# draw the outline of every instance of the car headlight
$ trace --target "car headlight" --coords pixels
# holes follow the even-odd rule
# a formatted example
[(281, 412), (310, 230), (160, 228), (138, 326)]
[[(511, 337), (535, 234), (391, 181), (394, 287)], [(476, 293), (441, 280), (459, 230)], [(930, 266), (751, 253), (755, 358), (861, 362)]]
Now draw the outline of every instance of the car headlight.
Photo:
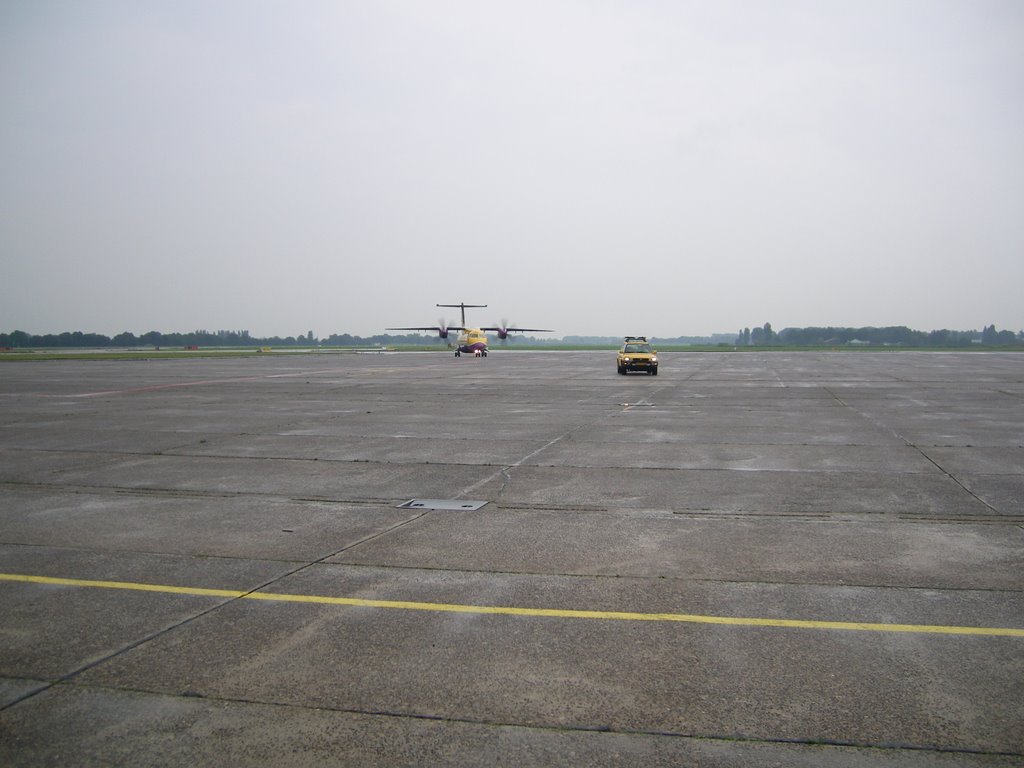
[(651, 360), (653, 363), (657, 363), (658, 361), (658, 360), (657, 356), (652, 356)]
[(623, 360), (625, 363), (629, 363), (631, 362), (631, 358), (627, 357), (623, 358)]

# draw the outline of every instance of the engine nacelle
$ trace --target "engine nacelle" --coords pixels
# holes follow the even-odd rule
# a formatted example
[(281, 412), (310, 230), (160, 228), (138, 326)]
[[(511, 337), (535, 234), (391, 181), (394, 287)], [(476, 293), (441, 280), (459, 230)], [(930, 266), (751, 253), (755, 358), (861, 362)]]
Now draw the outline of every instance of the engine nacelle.
[(443, 339), (447, 339), (449, 335), (449, 330), (446, 328), (438, 328), (438, 334), (439, 338)]
[(499, 328), (496, 332), (499, 339), (502, 340), (506, 340), (509, 333), (507, 329), (503, 328)]

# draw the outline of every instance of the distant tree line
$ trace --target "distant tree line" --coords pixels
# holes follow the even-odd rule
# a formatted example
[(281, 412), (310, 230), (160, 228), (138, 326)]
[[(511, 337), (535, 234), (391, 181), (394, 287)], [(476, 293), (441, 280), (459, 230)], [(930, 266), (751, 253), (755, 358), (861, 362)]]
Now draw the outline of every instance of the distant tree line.
[[(364, 337), (347, 334), (332, 334), (324, 339), (317, 339), (311, 331), (293, 336), (254, 337), (246, 330), (195, 331), (188, 333), (164, 333), (152, 331), (137, 336), (127, 331), (113, 336), (77, 331), (57, 334), (33, 335), (20, 330), (0, 334), (0, 348), (189, 347), (315, 346), (334, 347), (375, 346), (437, 346), (455, 342), (455, 333), (446, 341), (433, 334), (412, 333), (399, 335), (385, 334)], [(903, 326), (876, 328), (820, 327), (788, 328), (776, 333), (769, 322), (760, 327), (742, 329), (735, 338), (730, 333), (707, 336), (651, 337), (652, 343), (669, 345), (732, 344), (739, 346), (837, 346), (844, 345), (930, 347), (1006, 346), (1024, 345), (1024, 332), (1000, 331), (993, 325), (986, 326), (981, 332), (948, 330), (918, 331)], [(623, 337), (567, 336), (562, 339), (509, 336), (507, 344), (526, 342), (533, 344), (571, 344), (601, 346), (620, 344)]]
[(128, 331), (110, 337), (101, 334), (77, 332), (65, 332), (58, 334), (32, 335), (20, 330), (7, 334), (0, 333), (0, 347), (71, 348), (163, 346), (171, 347), (182, 346), (211, 346), (308, 345), (312, 339), (311, 334), (285, 338), (275, 337), (264, 339), (251, 337), (248, 331), (215, 331), (198, 330), (188, 333), (165, 333), (151, 331), (138, 336)]
[(418, 334), (405, 334), (399, 335), (381, 334), (368, 337), (355, 336), (347, 333), (341, 334), (332, 334), (325, 339), (321, 341), (321, 345), (333, 347), (368, 346), (389, 346), (398, 345), (427, 346), (442, 345), (456, 340), (457, 332), (452, 332), (448, 340), (442, 340), (435, 334), (428, 335)]
[[(707, 336), (648, 337), (648, 341), (653, 345), (675, 345), (680, 346), (725, 344), (732, 345), (734, 338), (732, 334), (714, 334)], [(560, 341), (554, 339), (555, 343), (584, 346), (617, 346), (622, 344), (624, 336), (566, 336)]]
[[(317, 339), (311, 330), (303, 334), (285, 337), (254, 337), (246, 330), (233, 331), (223, 330), (216, 331), (198, 330), (188, 333), (164, 333), (152, 331), (137, 336), (127, 331), (111, 337), (96, 333), (66, 332), (58, 334), (35, 335), (19, 330), (8, 333), (0, 333), (0, 348), (91, 348), (114, 347), (119, 348), (146, 347), (238, 347), (267, 346), (336, 347), (408, 345), (436, 346), (456, 341), (454, 331), (446, 342), (435, 334), (427, 335), (415, 333), (398, 335), (382, 334), (369, 337), (354, 336), (350, 334), (333, 334), (324, 339)], [(523, 339), (510, 337), (509, 344)]]
[(762, 327), (741, 329), (734, 343), (739, 346), (837, 346), (844, 345), (930, 347), (965, 347), (979, 344), (987, 346), (1008, 346), (1024, 344), (1024, 331), (1016, 333), (1006, 330), (998, 331), (994, 325), (986, 326), (980, 333), (976, 330), (962, 331), (943, 329), (926, 332), (914, 330), (904, 326), (850, 328), (846, 327), (820, 327), (786, 328), (776, 334), (769, 322)]

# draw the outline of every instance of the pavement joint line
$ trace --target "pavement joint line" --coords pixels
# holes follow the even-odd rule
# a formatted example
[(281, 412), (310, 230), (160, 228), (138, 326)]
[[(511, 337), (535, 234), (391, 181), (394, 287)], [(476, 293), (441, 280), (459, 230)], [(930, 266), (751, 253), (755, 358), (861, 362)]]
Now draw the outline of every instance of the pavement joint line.
[(173, 382), (144, 386), (102, 391), (51, 395), (43, 395), (52, 398), (66, 397), (75, 399), (94, 397), (135, 394), (187, 387), (216, 384), (248, 383), (265, 380), (280, 378), (292, 378), (344, 372), (345, 369), (337, 369), (319, 370), (313, 369), (308, 371), (301, 371), (255, 376)]
[(907, 447), (916, 451), (926, 460), (962, 490), (979, 503), (997, 515), (1000, 511), (969, 488), (960, 480), (949, 471), (943, 467), (920, 446), (910, 440), (875, 416), (850, 405), (837, 396), (827, 385), (824, 390), (843, 406), (849, 409), (858, 416), (872, 423), (875, 427), (887, 432), (903, 443)]
[(576, 427), (558, 436), (511, 464), (500, 466), (497, 471), (490, 474), (479, 481), (461, 490), (454, 498), (460, 498), (468, 495), (499, 477), (503, 477), (502, 492), (510, 479), (509, 471), (518, 467), (531, 458), (564, 439), (574, 431), (583, 427)]
[[(314, 706), (262, 698), (210, 695), (195, 693), (193, 697), (203, 701), (267, 706), (280, 709), (305, 711), (312, 710), (398, 719), (421, 720), (450, 724), (475, 725), (496, 728), (513, 728), (524, 731), (575, 732), (676, 738), (706, 742), (714, 742), (823, 747), (849, 747), (873, 751), (880, 754), (889, 751), (907, 751), (945, 755), (975, 755), (989, 757), (1020, 757), (1023, 753), (1016, 751), (997, 751), (967, 746), (962, 747), (896, 742), (876, 743), (846, 739), (799, 737), (777, 737), (750, 735), (739, 733), (698, 732), (657, 728), (645, 729), (581, 723), (565, 724), (543, 724), (456, 716), (432, 713), (363, 707), (342, 707), (318, 704)], [(107, 685), (89, 684), (94, 688), (159, 696), (173, 695), (144, 689), (118, 688)]]
[[(796, 520), (814, 522), (834, 522), (881, 521), (913, 524), (970, 525), (1004, 525), (1021, 527), (1022, 516), (997, 512), (991, 515), (973, 514), (937, 516), (927, 512), (900, 512), (896, 513), (868, 511), (797, 510), (776, 512), (754, 509), (666, 508), (643, 508), (642, 513), (676, 516), (682, 518), (719, 519), (743, 518)], [(0, 480), (0, 489), (39, 491), (59, 490), (75, 494), (99, 494), (111, 491), (119, 495), (202, 499), (215, 498), (236, 499), (257, 498), (275, 501), (392, 508), (406, 498), (337, 498), (322, 496), (294, 496), (248, 490), (182, 489), (162, 487), (142, 487), (70, 484), (8, 480)], [(576, 504), (543, 504), (509, 503), (495, 500), (490, 502), (500, 509), (522, 511), (567, 511), (597, 513), (616, 511), (638, 512), (633, 508)], [(668, 467), (643, 467), (644, 471), (703, 472), (726, 472), (735, 470), (724, 469), (683, 469)], [(501, 476), (506, 483), (512, 478), (507, 472), (518, 465), (505, 465), (470, 490)], [(796, 470), (757, 470), (763, 472), (792, 472)], [(556, 465), (532, 465), (543, 468)], [(821, 472), (838, 474), (831, 470)]]
[[(541, 453), (557, 443), (586, 428), (599, 423), (616, 415), (619, 411), (612, 411), (600, 415), (581, 424), (574, 426), (513, 463), (502, 466), (495, 472), (468, 487), (461, 490), (454, 498), (460, 498), (468, 495), (501, 476), (502, 485), (492, 502), (502, 495), (511, 480), (511, 471), (521, 466), (527, 461)], [(647, 399), (649, 399), (658, 393), (674, 386), (674, 384), (664, 384), (653, 392)]]
[(718, 616), (708, 615), (514, 607), (422, 602), (260, 592), (237, 590), (189, 587), (133, 582), (76, 579), (23, 574), (0, 573), (0, 581), (90, 588), (115, 589), (170, 594), (268, 601), (451, 613), (593, 620), (644, 621), (775, 628), (953, 635), (963, 635), (1024, 638), (1024, 628), (897, 624), (882, 623)]
[[(64, 583), (70, 586), (96, 587), (169, 593), (219, 596), (233, 600), (250, 598), (260, 590), (309, 568), (379, 535), (384, 535), (385, 531), (352, 544), (312, 562), (305, 562), (286, 572), (247, 591), (225, 590), (213, 590), (202, 588), (185, 588), (127, 582), (90, 582), (82, 580), (56, 579), (49, 577), (27, 577), (14, 574), (0, 574), (0, 581), (15, 581), (56, 584)], [(206, 609), (192, 616), (187, 617), (173, 626), (163, 628), (107, 655), (69, 672), (57, 681), (34, 690), (0, 707), (0, 711), (40, 694), (59, 683), (69, 681), (83, 672), (153, 640), (167, 633), (192, 622), (217, 610), (221, 606), (217, 605)], [(389, 530), (408, 524), (424, 516), (425, 512), (395, 526)]]

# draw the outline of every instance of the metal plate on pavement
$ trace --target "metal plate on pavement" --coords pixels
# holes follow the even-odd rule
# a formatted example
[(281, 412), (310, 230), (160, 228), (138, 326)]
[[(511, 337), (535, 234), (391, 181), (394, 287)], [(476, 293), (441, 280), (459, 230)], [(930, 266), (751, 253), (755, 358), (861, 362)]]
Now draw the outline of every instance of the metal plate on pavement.
[(417, 499), (411, 499), (395, 507), (397, 508), (435, 510), (470, 511), (479, 509), (489, 502), (485, 501), (477, 500)]

